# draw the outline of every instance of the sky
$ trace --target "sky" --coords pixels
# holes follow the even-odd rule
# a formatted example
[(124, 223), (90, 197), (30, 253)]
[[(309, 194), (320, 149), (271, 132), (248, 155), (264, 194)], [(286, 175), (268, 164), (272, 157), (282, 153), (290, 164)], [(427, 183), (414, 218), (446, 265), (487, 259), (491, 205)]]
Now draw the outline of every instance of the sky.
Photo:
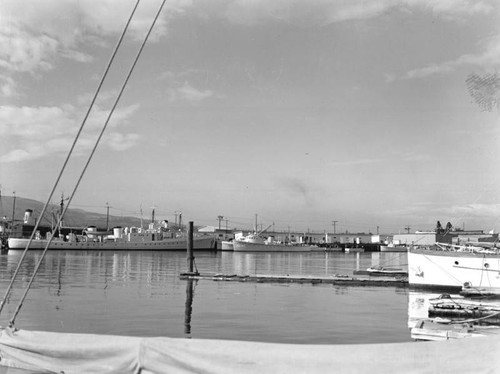
[[(174, 221), (181, 211), (184, 222), (217, 226), (222, 215), (221, 227), (252, 227), (257, 214), (259, 225), (274, 224), (276, 230), (394, 233), (434, 229), (437, 221), (463, 229), (500, 230), (500, 124), (499, 120), (500, 2), (484, 0), (167, 0), (70, 205), (104, 214), (108, 203), (113, 215), (149, 215), (154, 207), (157, 218)], [(0, 180), (2, 195), (47, 200), (136, 1), (132, 0), (1, 0), (0, 7)], [(162, 0), (141, 0), (51, 201), (71, 195)]]

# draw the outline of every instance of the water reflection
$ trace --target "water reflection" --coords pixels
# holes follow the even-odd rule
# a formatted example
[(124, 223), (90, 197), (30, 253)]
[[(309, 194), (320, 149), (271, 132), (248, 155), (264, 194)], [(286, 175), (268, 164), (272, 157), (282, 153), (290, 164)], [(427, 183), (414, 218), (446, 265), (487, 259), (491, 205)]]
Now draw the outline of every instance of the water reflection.
[[(178, 276), (187, 269), (185, 252), (79, 252), (49, 251), (16, 323), (20, 328), (68, 332), (82, 332), (142, 336), (161, 336), (232, 339), (301, 343), (348, 343), (408, 341), (409, 337), (407, 326), (408, 300), (404, 289), (300, 284), (262, 284), (241, 282), (185, 281)], [(392, 254), (386, 253), (376, 257), (371, 253), (232, 253), (195, 253), (195, 262), (200, 273), (216, 273), (250, 275), (266, 274), (275, 275), (332, 276), (338, 274), (352, 274), (356, 268), (372, 267), (374, 260), (387, 266)], [(23, 265), (12, 296), (8, 301), (1, 319), (7, 319), (16, 306), (22, 290), (30, 276), (41, 253), (37, 251), (30, 251)], [(20, 253), (14, 253), (0, 257), (0, 287), (4, 289), (17, 265)]]
[(185, 334), (190, 335), (191, 333), (191, 319), (192, 315), (193, 293), (193, 280), (190, 279), (186, 281), (186, 292), (185, 313), (184, 330)]
[(439, 294), (433, 293), (429, 293), (413, 291), (408, 291), (408, 327), (409, 329), (413, 328), (418, 320), (425, 319), (429, 317), (428, 313), (430, 304), (429, 301), (430, 299), (435, 298), (439, 296)]
[[(197, 268), (201, 273), (217, 273), (247, 275), (297, 275), (330, 276), (341, 274), (352, 275), (354, 270), (363, 270), (371, 266), (399, 267), (407, 269), (406, 253), (377, 252), (369, 253), (333, 253), (327, 252), (297, 253), (248, 253), (223, 251), (219, 253), (195, 253)], [(177, 275), (186, 270), (184, 262), (186, 256), (181, 252), (170, 253), (152, 252), (75, 252), (55, 251), (49, 253), (41, 267), (41, 271), (47, 275), (56, 276), (59, 289), (65, 276), (78, 276), (83, 283), (90, 282), (97, 275), (107, 282), (125, 282), (139, 279), (147, 284), (167, 280), (172, 273)], [(11, 277), (17, 265), (21, 251), (11, 251), (9, 255), (0, 257), (0, 265), (2, 269), (1, 278), (5, 280)], [(21, 266), (21, 277), (28, 277), (32, 272), (41, 255), (41, 251), (32, 251)]]
[(407, 252), (372, 252), (371, 255), (372, 262), (372, 266), (393, 267), (401, 268), (406, 271), (408, 270), (407, 257)]
[(223, 269), (219, 269), (220, 272), (234, 273), (240, 275), (304, 275), (331, 276), (341, 274), (352, 275), (354, 270), (363, 270), (371, 266), (399, 267), (407, 271), (407, 257), (406, 253), (377, 252), (369, 253), (332, 253), (328, 252), (306, 253), (253, 253), (231, 252), (221, 252), (221, 258), (224, 263), (232, 262), (231, 268)]

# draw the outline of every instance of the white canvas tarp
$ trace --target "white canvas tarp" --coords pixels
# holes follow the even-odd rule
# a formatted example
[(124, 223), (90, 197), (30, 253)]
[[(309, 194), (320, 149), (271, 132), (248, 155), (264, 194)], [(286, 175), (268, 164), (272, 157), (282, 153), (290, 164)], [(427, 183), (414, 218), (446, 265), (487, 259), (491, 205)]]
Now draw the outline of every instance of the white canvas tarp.
[(387, 374), (394, 373), (498, 373), (500, 369), (500, 336), (473, 338), (440, 342), (416, 342), (385, 344), (339, 345), (302, 345), (216, 340), (169, 338), (147, 338), (86, 334), (72, 334), (6, 329), (0, 330), (0, 365), (25, 369), (43, 373), (115, 373), (119, 374), (136, 373), (146, 374), (153, 373), (274, 373), (383, 373)]

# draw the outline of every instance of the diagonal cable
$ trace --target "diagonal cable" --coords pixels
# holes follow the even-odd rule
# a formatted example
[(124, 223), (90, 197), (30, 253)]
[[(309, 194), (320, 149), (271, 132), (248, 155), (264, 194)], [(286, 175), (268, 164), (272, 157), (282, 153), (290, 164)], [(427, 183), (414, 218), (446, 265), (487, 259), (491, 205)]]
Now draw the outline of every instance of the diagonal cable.
[[(63, 211), (63, 212), (59, 218), (58, 223), (59, 224), (67, 210), (88, 167), (95, 152), (105, 131), (129, 80), (141, 54), (159, 16), (162, 10), (166, 0), (163, 0), (139, 50), (137, 54), (126, 78), (114, 103), (93, 148), (76, 184)], [(33, 274), (17, 307), (8, 325), (12, 327), (33, 282), (39, 269), (51, 242), (52, 236), (47, 243), (34, 270)]]
[[(137, 1), (128, 20), (110, 59), (108, 63), (88, 109), (66, 158), (61, 169), (54, 185), (36, 223), (26, 247), (23, 252), (3, 298), (0, 302), (0, 315), (3, 309), (4, 303), (10, 294), (15, 280), (19, 272), (22, 263), (33, 240), (35, 233), (37, 230), (51, 200), (72, 154), (78, 140), (94, 105), (96, 101), (103, 84), (112, 64), (133, 16), (136, 10), (140, 0)], [(52, 237), (55, 231), (54, 229), (51, 236)]]

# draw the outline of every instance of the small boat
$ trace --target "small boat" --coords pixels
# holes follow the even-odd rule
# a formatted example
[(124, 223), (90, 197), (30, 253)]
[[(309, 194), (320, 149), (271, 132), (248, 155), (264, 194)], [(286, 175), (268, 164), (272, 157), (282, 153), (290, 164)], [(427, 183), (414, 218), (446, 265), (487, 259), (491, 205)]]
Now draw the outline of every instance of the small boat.
[(436, 246), (410, 247), (408, 253), (409, 284), (411, 287), (443, 289), (451, 291), (458, 291), (467, 290), (471, 292), (476, 290), (493, 295), (500, 295), (500, 258), (500, 254), (497, 248), (491, 248), (480, 246), (478, 242), (473, 246), (455, 245), (436, 243)]
[(456, 339), (460, 339), (472, 337), (482, 337), (487, 335), (478, 330), (470, 323), (465, 323), (453, 324), (448, 320), (436, 318), (437, 319), (420, 319), (411, 330), (411, 338), (416, 340), (437, 341)]
[[(181, 232), (177, 232), (169, 231), (165, 225), (156, 227), (151, 223), (148, 229), (144, 230), (140, 228), (133, 227), (124, 229), (120, 227), (114, 228), (112, 232), (98, 232), (95, 227), (89, 227), (80, 235), (71, 234), (64, 238), (55, 237), (51, 240), (42, 238), (38, 235), (30, 242), (29, 249), (43, 250), (49, 242), (48, 250), (138, 250), (161, 251), (169, 251), (186, 250), (188, 242), (187, 236)], [(193, 249), (200, 250), (214, 250), (216, 245), (214, 237), (207, 235), (197, 235), (193, 237)], [(24, 250), (27, 246), (29, 242), (29, 238), (9, 238), (8, 241), (9, 250)]]
[(408, 248), (407, 246), (393, 243), (394, 242), (392, 242), (385, 245), (380, 245), (380, 252), (407, 252)]
[(348, 253), (360, 253), (365, 252), (365, 249), (362, 247), (347, 247), (346, 245), (345, 250), (345, 252)]
[(498, 301), (478, 300), (469, 299), (462, 297), (452, 297), (448, 294), (443, 294), (436, 298), (429, 299), (429, 305), (428, 312), (429, 316), (435, 316), (451, 318), (470, 319), (479, 319), (486, 323), (500, 324), (500, 304)]
[(313, 247), (312, 245), (307, 245), (299, 243), (285, 243), (273, 241), (271, 237), (266, 239), (258, 234), (250, 234), (244, 237), (236, 238), (233, 242), (233, 250), (236, 252), (308, 252), (312, 251)]
[(233, 240), (225, 240), (221, 241), (221, 250), (224, 251), (233, 251)]
[(236, 234), (233, 243), (233, 251), (236, 252), (309, 252), (318, 246), (312, 245), (308, 245), (301, 243), (291, 241), (287, 242), (275, 241), (272, 236), (266, 237), (262, 234), (269, 229), (273, 224), (269, 225), (264, 229), (257, 232), (257, 214), (255, 220), (254, 232), (244, 236), (242, 232)]
[(378, 266), (374, 266), (367, 268), (367, 273), (370, 275), (375, 276), (379, 275), (384, 276), (407, 276), (408, 272), (401, 268), (397, 268)]

